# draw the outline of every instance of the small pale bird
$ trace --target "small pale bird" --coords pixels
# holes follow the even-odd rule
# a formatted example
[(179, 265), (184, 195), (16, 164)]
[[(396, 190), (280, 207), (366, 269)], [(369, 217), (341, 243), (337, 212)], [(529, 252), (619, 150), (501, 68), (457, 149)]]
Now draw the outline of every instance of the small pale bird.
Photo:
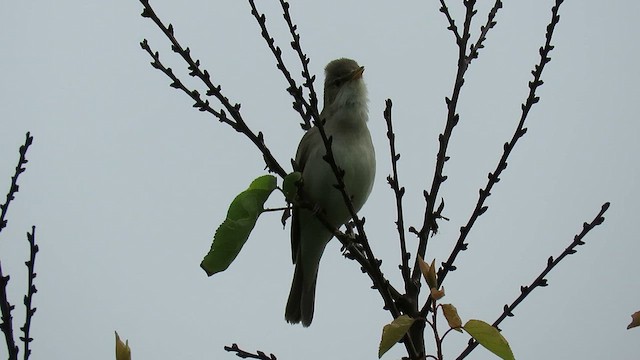
[[(366, 201), (374, 183), (376, 163), (374, 149), (368, 127), (367, 91), (363, 78), (364, 67), (359, 66), (355, 60), (342, 58), (330, 62), (325, 68), (324, 107), (320, 116), (321, 120), (325, 120), (324, 129), (327, 135), (333, 138), (331, 147), (337, 166), (344, 170), (344, 181), (347, 193), (351, 198), (355, 211), (359, 211)], [(293, 208), (291, 235), (293, 261), (295, 265), (294, 277), (285, 312), (286, 321), (293, 324), (300, 323), (307, 328), (313, 320), (316, 283), (320, 260), (326, 245), (334, 235), (319, 221), (313, 211), (301, 208)], [(317, 211), (321, 211), (332, 226), (338, 228), (351, 219), (343, 197), (339, 190), (334, 187), (337, 182), (335, 175), (328, 163), (323, 158), (327, 152), (317, 127), (313, 127), (303, 137), (298, 147), (295, 160), (302, 175), (303, 190), (308, 199), (317, 205)]]

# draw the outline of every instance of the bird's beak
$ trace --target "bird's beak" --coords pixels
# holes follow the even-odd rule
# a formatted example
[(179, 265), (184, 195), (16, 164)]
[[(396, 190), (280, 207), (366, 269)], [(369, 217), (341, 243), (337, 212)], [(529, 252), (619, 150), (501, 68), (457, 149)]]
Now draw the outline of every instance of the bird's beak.
[(364, 66), (362, 66), (360, 67), (354, 71), (353, 72), (351, 76), (351, 80), (356, 80), (362, 78), (364, 70), (365, 70)]

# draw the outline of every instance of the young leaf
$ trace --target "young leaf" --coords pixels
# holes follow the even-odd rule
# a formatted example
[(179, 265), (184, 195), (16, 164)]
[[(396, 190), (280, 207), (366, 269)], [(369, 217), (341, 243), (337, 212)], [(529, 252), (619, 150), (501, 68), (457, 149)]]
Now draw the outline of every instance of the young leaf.
[(118, 333), (116, 332), (115, 331), (116, 341), (116, 360), (131, 360), (131, 352), (130, 348), (128, 344), (128, 340), (126, 340), (126, 343), (123, 343), (119, 337)]
[(283, 192), (287, 201), (293, 203), (297, 197), (298, 187), (297, 183), (302, 180), (302, 174), (296, 171), (289, 174), (284, 178), (283, 185)]
[(271, 193), (276, 187), (276, 178), (271, 175), (265, 175), (256, 179), (250, 184), (249, 188), (235, 197), (228, 210), (227, 217), (215, 232), (214, 239), (210, 250), (199, 266), (210, 276), (216, 273), (226, 270), (236, 257), (247, 240), (256, 223), (258, 217), (264, 210), (264, 204)]
[(419, 255), (418, 258), (418, 263), (422, 274), (430, 288), (436, 288), (437, 284), (436, 272), (435, 265), (435, 258), (432, 262), (431, 265), (427, 264)]
[(627, 327), (627, 329), (629, 329), (640, 326), (640, 311), (638, 311), (631, 315), (632, 319), (632, 321)]
[(398, 342), (398, 341), (402, 339), (414, 322), (416, 320), (406, 315), (402, 315), (383, 327), (382, 337), (379, 345), (379, 349), (378, 356), (379, 358)]
[(477, 341), (481, 345), (496, 355), (505, 360), (514, 360), (515, 358), (507, 341), (496, 328), (480, 320), (470, 320), (464, 325), (463, 329)]
[(451, 304), (442, 304), (442, 309), (445, 317), (450, 327), (458, 332), (462, 332), (461, 328), (462, 326), (462, 322), (457, 312), (457, 309)]

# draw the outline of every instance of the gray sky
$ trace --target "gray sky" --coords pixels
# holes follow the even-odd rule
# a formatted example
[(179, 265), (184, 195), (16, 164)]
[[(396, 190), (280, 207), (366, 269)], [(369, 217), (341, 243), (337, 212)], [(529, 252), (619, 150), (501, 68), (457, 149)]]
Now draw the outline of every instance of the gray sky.
[[(320, 268), (314, 322), (309, 329), (287, 324), (282, 316), (293, 273), (287, 228), (283, 230), (277, 214), (264, 214), (238, 259), (226, 272), (208, 279), (198, 266), (233, 197), (264, 172), (262, 158), (249, 141), (211, 117), (192, 109), (189, 97), (169, 87), (167, 77), (149, 66), (150, 59), (138, 44), (145, 37), (164, 62), (192, 86), (183, 64), (152, 22), (139, 16), (142, 6), (136, 1), (102, 2), (68, 1), (64, 2), (8, 2), (0, 5), (0, 129), (0, 189), (5, 193), (27, 130), (36, 137), (0, 242), (2, 268), (11, 275), (10, 291), (17, 331), (23, 320), (22, 297), (25, 288), (26, 232), (35, 223), (40, 251), (37, 261), (33, 359), (114, 359), (114, 329), (130, 341), (135, 359), (234, 359), (221, 348), (236, 341), (244, 350), (272, 352), (280, 359), (375, 358), (382, 326), (392, 320), (356, 263), (342, 258), (337, 241), (329, 244)], [(637, 190), (640, 123), (637, 119), (638, 80), (637, 1), (565, 1), (538, 104), (529, 116), (527, 135), (521, 140), (487, 203), (489, 208), (468, 237), (470, 248), (457, 259), (458, 270), (447, 277), (445, 302), (455, 303), (463, 319), (493, 320), (543, 268), (549, 255), (557, 256), (606, 201), (612, 202), (604, 224), (593, 231), (577, 254), (566, 259), (548, 276), (550, 286), (535, 291), (501, 327), (518, 359), (629, 359), (640, 350), (639, 330), (625, 330), (632, 312), (640, 310), (637, 217), (640, 197)], [(431, 182), (439, 132), (443, 129), (446, 111), (444, 100), (454, 86), (456, 47), (436, 1), (409, 2), (399, 7), (390, 2), (302, 1), (291, 7), (321, 92), (322, 68), (336, 57), (352, 57), (364, 65), (370, 100), (370, 125), (378, 158), (378, 171), (373, 193), (361, 214), (367, 218), (367, 234), (388, 278), (400, 288), (393, 196), (384, 178), (391, 172), (382, 111), (385, 99), (392, 98), (402, 185), (406, 186), (405, 208), (407, 225), (419, 226), (424, 207), (422, 191)], [(550, 14), (551, 1), (507, 1), (479, 57), (469, 68), (459, 107), (461, 119), (451, 142), (445, 174), (449, 176), (440, 193), (446, 202), (445, 215), (451, 219), (432, 240), (427, 258), (443, 262), (476, 203), (477, 195), (515, 128)], [(244, 1), (176, 1), (156, 0), (151, 3), (164, 21), (174, 23), (177, 38), (199, 58), (232, 102), (241, 102), (243, 117), (255, 131), (261, 131), (280, 163), (287, 167), (302, 134), (283, 81)], [(294, 74), (299, 73), (277, 2), (260, 1), (259, 5)], [(467, 336), (454, 333), (446, 338), (445, 357), (454, 358), (466, 344)], [(492, 2), (482, 2), (474, 27), (476, 34)], [(494, 359), (486, 350), (476, 349), (473, 359)], [(405, 350), (399, 345), (384, 358), (398, 359)], [(269, 205), (282, 206), (282, 198), (274, 192)], [(461, 7), (450, 4), (460, 24)]]

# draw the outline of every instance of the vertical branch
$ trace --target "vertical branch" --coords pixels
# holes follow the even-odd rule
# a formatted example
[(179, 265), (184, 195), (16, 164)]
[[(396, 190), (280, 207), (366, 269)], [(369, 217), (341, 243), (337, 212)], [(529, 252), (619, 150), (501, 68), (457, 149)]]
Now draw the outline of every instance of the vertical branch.
[(412, 283), (410, 276), (410, 271), (408, 263), (410, 255), (407, 251), (406, 246), (402, 201), (403, 196), (405, 192), (405, 188), (399, 186), (399, 179), (397, 169), (397, 163), (401, 156), (396, 152), (395, 143), (395, 136), (393, 129), (391, 114), (392, 104), (391, 100), (387, 98), (385, 110), (383, 114), (387, 127), (387, 137), (389, 141), (392, 169), (393, 174), (386, 177), (387, 181), (394, 192), (396, 201), (397, 217), (396, 225), (399, 237), (401, 256), (401, 263), (400, 268), (405, 284), (405, 290), (408, 294)]
[[(15, 342), (13, 330), (13, 319), (11, 313), (15, 305), (11, 305), (8, 299), (7, 288), (10, 276), (4, 276), (0, 262), (0, 303), (1, 319), (0, 330), (3, 332), (10, 360), (17, 360), (18, 354), (18, 348)], [(15, 194), (19, 191), (19, 187), (17, 183), (20, 174), (27, 170), (24, 166), (28, 161), (26, 158), (26, 154), (33, 141), (33, 137), (27, 131), (25, 142), (19, 149), (19, 159), (13, 176), (12, 176), (9, 190), (7, 194), (5, 203), (0, 205), (0, 233), (7, 224), (6, 216), (10, 203), (15, 198)]]
[(19, 351), (14, 339), (13, 330), (13, 324), (11, 312), (15, 307), (8, 302), (7, 287), (10, 277), (11, 276), (4, 276), (0, 262), (0, 309), (2, 314), (1, 317), (2, 322), (0, 325), (0, 329), (4, 334), (6, 346), (9, 354), (9, 360), (17, 360)]
[[(450, 98), (446, 97), (445, 101), (448, 109), (447, 118), (444, 131), (438, 136), (439, 144), (439, 148), (431, 188), (429, 192), (425, 191), (426, 206), (422, 228), (418, 233), (419, 241), (417, 256), (424, 258), (427, 247), (428, 239), (431, 233), (437, 231), (437, 226), (436, 221), (444, 207), (441, 203), (439, 210), (434, 212), (435, 205), (440, 187), (447, 178), (443, 173), (444, 163), (450, 159), (446, 153), (453, 130), (459, 120), (459, 115), (456, 111), (461, 89), (464, 83), (464, 76), (468, 67), (468, 59), (466, 53), (467, 44), (470, 37), (470, 31), (471, 21), (473, 17), (477, 12), (474, 8), (475, 4), (475, 0), (465, 0), (466, 12), (462, 36), (456, 35), (456, 40), (458, 47), (458, 64), (456, 77), (452, 94)], [(412, 277), (414, 281), (418, 281), (420, 274), (417, 261), (415, 261)], [(449, 14), (442, 0), (443, 5), (441, 9), (442, 13)], [(451, 26), (453, 30), (457, 29), (450, 19)]]
[(19, 338), (24, 342), (24, 360), (28, 359), (31, 353), (29, 346), (33, 339), (30, 335), (31, 320), (36, 311), (36, 308), (32, 307), (32, 299), (37, 290), (34, 284), (34, 280), (37, 274), (35, 272), (35, 263), (36, 255), (39, 250), (38, 246), (35, 242), (35, 226), (32, 226), (32, 230), (31, 233), (27, 232), (27, 237), (30, 247), (30, 256), (29, 260), (25, 262), (28, 270), (28, 289), (23, 301), (26, 309), (25, 320), (24, 326), (20, 328), (24, 332), (24, 336)]

